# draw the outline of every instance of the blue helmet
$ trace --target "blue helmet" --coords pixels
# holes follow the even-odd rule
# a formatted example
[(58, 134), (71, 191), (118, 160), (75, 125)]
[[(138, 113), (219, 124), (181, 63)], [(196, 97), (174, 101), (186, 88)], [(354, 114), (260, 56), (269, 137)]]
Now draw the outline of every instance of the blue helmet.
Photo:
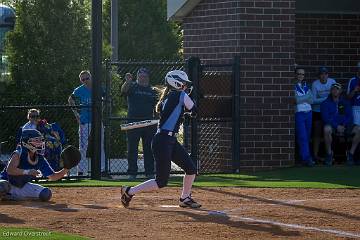
[(34, 153), (36, 152), (37, 153), (41, 155), (44, 155), (45, 149), (45, 143), (43, 135), (37, 130), (35, 129), (25, 129), (22, 131), (21, 138), (21, 145), (26, 148), (30, 151)]

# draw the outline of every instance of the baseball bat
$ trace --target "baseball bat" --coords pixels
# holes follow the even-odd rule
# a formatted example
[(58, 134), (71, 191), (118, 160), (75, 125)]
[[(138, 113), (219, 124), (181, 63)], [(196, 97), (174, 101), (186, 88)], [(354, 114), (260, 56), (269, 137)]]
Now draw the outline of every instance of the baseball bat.
[(120, 125), (121, 129), (122, 130), (124, 131), (132, 129), (145, 127), (158, 124), (159, 122), (159, 120), (143, 120), (145, 121), (131, 122), (133, 123), (122, 124)]

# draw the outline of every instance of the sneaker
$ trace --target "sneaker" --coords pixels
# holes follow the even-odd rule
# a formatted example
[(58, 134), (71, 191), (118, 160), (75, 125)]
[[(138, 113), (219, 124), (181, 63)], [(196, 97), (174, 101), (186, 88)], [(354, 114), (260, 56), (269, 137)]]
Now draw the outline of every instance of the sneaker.
[(131, 187), (130, 187), (125, 186), (121, 187), (121, 201), (122, 205), (126, 208), (128, 207), (131, 200), (133, 196), (128, 193)]
[(189, 207), (190, 208), (200, 208), (201, 206), (202, 205), (198, 203), (191, 198), (191, 195), (185, 198), (184, 199), (180, 198), (179, 206), (185, 208)]
[(306, 167), (313, 167), (315, 165), (315, 161), (314, 163), (311, 159), (310, 161), (306, 161), (302, 162), (302, 165)]
[(331, 153), (332, 154), (327, 154), (325, 160), (325, 162), (324, 162), (326, 166), (332, 166), (333, 158), (333, 154)]
[(353, 153), (352, 155), (349, 151), (347, 154), (347, 160), (346, 164), (349, 166), (355, 165), (354, 164)]

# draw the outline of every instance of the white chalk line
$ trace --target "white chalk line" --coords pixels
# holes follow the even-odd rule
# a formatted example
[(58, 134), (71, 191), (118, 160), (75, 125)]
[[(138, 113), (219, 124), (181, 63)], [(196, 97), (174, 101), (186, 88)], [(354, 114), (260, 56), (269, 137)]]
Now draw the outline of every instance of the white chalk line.
[(290, 224), (269, 220), (252, 218), (248, 217), (242, 217), (235, 215), (227, 215), (230, 217), (249, 222), (262, 223), (270, 224), (289, 228), (305, 230), (310, 231), (314, 231), (326, 233), (333, 234), (340, 236), (351, 237), (360, 238), (360, 234), (351, 232), (348, 232), (340, 230), (322, 228), (314, 227), (310, 227), (302, 225), (296, 224)]
[(227, 212), (235, 211), (240, 209), (230, 209), (232, 210), (218, 211), (219, 210), (211, 211), (206, 212), (210, 215), (216, 215), (224, 217), (228, 217), (238, 219), (242, 221), (248, 222), (263, 223), (275, 225), (289, 228), (305, 230), (310, 231), (314, 231), (326, 233), (333, 234), (340, 236), (351, 237), (360, 238), (360, 233), (356, 233), (343, 231), (342, 230), (330, 229), (314, 227), (310, 227), (302, 225), (296, 224), (291, 224), (270, 220), (253, 218), (249, 217), (242, 217), (238, 215), (232, 214), (227, 214)]
[[(230, 210), (226, 210), (222, 211), (218, 210), (207, 211), (208, 216), (209, 215), (213, 215), (222, 217), (226, 217), (238, 219), (245, 222), (259, 223), (266, 224), (270, 224), (288, 228), (304, 230), (309, 231), (313, 231), (331, 234), (335, 234), (335, 235), (347, 237), (360, 238), (360, 233), (348, 232), (340, 230), (323, 228), (315, 227), (311, 227), (303, 225), (297, 224), (292, 224), (275, 221), (271, 220), (254, 218), (250, 217), (242, 217), (238, 215), (232, 214), (228, 214), (228, 212), (239, 210), (240, 209), (228, 209)], [(160, 207), (165, 208), (178, 208), (178, 206), (174, 205), (160, 205)], [(204, 213), (204, 211), (198, 211), (194, 210), (200, 213)]]

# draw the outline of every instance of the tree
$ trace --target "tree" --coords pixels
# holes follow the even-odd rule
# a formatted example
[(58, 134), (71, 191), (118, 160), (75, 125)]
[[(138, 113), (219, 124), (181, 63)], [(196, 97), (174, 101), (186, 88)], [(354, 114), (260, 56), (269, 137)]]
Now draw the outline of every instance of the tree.
[[(181, 45), (181, 33), (180, 28), (177, 24), (167, 21), (166, 16), (166, 0), (135, 0), (121, 0), (119, 6), (119, 59), (157, 59), (169, 59), (181, 57), (180, 51)], [(103, 21), (104, 39), (109, 45), (111, 24), (110, 18), (111, 0), (106, 0), (104, 4), (104, 17)]]
[(17, 17), (14, 31), (10, 32), (7, 37), (7, 44), (6, 49), (9, 62), (9, 68), (12, 80), (9, 88), (16, 90), (16, 100), (11, 100), (22, 104), (29, 103), (67, 103), (67, 97), (75, 86), (79, 84), (78, 79), (78, 75), (81, 70), (89, 68), (90, 50), (90, 30), (84, 7), (79, 1), (63, 0), (27, 0), (27, 1), (15, 1), (15, 9)]

